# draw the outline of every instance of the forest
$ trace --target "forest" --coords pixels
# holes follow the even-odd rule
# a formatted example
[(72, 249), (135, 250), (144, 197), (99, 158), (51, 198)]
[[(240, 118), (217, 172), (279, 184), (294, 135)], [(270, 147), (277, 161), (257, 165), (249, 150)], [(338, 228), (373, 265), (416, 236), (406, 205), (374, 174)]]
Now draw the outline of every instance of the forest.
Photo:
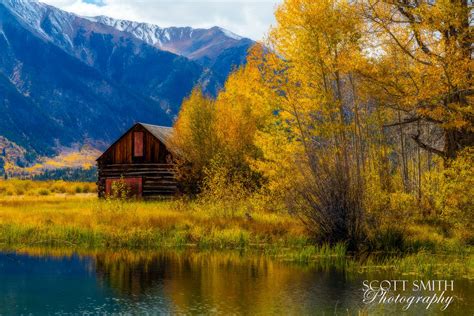
[(299, 220), (316, 243), (345, 243), (353, 251), (403, 250), (414, 248), (405, 241), (418, 235), (426, 245), (439, 244), (473, 245), (474, 149), (472, 67), (472, 27), (469, 21), (471, 9), (465, 1), (439, 1), (397, 0), (393, 1), (287, 0), (275, 10), (277, 24), (271, 28), (265, 41), (251, 48), (246, 65), (233, 72), (216, 99), (209, 98), (198, 86), (183, 104), (175, 125), (173, 143), (182, 158), (177, 158), (177, 172), (186, 195), (219, 206), (225, 213), (232, 214), (237, 209), (246, 208), (248, 216), (260, 209), (272, 212), (290, 214)]

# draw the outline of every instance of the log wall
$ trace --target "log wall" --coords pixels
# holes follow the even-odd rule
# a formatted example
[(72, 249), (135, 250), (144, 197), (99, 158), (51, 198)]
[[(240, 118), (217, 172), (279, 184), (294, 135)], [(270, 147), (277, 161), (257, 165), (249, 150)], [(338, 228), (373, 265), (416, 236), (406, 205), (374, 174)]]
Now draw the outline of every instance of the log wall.
[(119, 179), (123, 176), (124, 178), (131, 177), (133, 178), (142, 177), (142, 198), (149, 198), (155, 196), (169, 196), (174, 195), (177, 191), (177, 184), (173, 170), (173, 165), (170, 164), (160, 163), (108, 164), (102, 164), (98, 163), (98, 191), (99, 197), (105, 197), (106, 183), (106, 178), (114, 178)]

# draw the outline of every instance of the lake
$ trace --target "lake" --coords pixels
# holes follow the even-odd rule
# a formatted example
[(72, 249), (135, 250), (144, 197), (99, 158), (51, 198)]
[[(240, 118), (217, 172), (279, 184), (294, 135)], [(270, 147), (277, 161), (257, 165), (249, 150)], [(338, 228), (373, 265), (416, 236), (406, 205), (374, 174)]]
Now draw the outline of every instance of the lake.
[[(65, 250), (30, 249), (20, 252), (0, 252), (0, 315), (32, 314), (36, 315), (53, 314), (195, 314), (246, 315), (355, 315), (360, 314), (391, 315), (403, 315), (402, 304), (364, 304), (363, 280), (406, 279), (409, 285), (414, 281), (431, 279), (402, 275), (392, 275), (386, 272), (360, 273), (346, 271), (344, 262), (327, 260), (303, 265), (272, 260), (262, 255), (250, 255), (237, 252), (197, 252), (193, 251), (133, 252), (129, 251), (113, 252), (91, 252), (77, 253)], [(446, 296), (454, 296), (453, 301), (444, 312), (440, 310), (442, 305), (433, 304), (427, 311), (424, 303), (413, 304), (405, 315), (474, 315), (474, 281), (454, 277), (454, 291), (447, 291)], [(429, 295), (434, 294), (425, 289), (415, 295)], [(412, 288), (405, 293), (413, 295)]]

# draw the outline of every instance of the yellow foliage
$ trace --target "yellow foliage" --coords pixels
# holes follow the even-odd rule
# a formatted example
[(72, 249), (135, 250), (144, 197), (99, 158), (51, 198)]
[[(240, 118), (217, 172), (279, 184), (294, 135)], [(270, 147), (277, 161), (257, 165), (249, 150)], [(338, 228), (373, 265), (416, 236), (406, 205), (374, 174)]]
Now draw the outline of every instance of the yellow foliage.
[(81, 168), (86, 170), (91, 168), (96, 164), (95, 159), (100, 155), (100, 151), (87, 145), (79, 149), (66, 149), (64, 150), (56, 156), (52, 157), (39, 157), (34, 164), (23, 167), (18, 166), (15, 162), (10, 161), (7, 156), (5, 163), (4, 169), (9, 176), (10, 177), (20, 177), (38, 175), (47, 170), (66, 168)]
[(452, 224), (465, 231), (470, 233), (470, 238), (474, 238), (472, 232), (474, 229), (474, 202), (473, 198), (474, 194), (474, 148), (470, 147), (461, 152), (455, 160), (450, 162), (449, 166), (439, 171), (435, 170), (426, 174), (426, 199), (429, 199), (436, 213), (440, 215), (445, 221)]
[[(175, 127), (174, 141), (187, 162), (179, 164), (191, 177), (201, 193), (200, 199), (207, 202), (212, 199), (224, 215), (233, 211), (232, 205), (243, 199), (251, 201), (249, 209), (260, 209), (262, 204), (279, 211), (285, 200), (295, 202), (288, 211), (298, 213), (305, 207), (314, 208), (309, 220), (320, 221), (327, 210), (338, 205), (350, 215), (364, 211), (368, 221), (355, 228), (376, 223), (402, 227), (418, 220), (439, 220), (470, 228), (472, 203), (472, 192), (463, 188), (472, 187), (472, 152), (463, 153), (455, 160), (461, 149), (472, 146), (473, 114), (471, 45), (466, 6), (462, 3), (443, 0), (434, 4), (421, 2), (408, 6), (396, 1), (285, 0), (275, 11), (277, 24), (271, 29), (265, 46), (257, 44), (250, 50), (246, 65), (234, 71), (214, 101), (196, 89), (184, 103)], [(445, 169), (432, 154), (441, 157), (447, 164)], [(335, 186), (330, 188), (321, 188), (321, 183)], [(326, 230), (327, 222), (319, 228)], [(339, 195), (348, 199), (341, 202)]]
[(246, 180), (246, 185), (255, 185), (256, 175), (252, 174), (249, 165), (249, 161), (256, 158), (260, 153), (255, 145), (255, 137), (258, 130), (266, 125), (275, 108), (273, 104), (272, 91), (267, 89), (263, 89), (263, 80), (259, 66), (263, 52), (262, 47), (258, 45), (250, 51), (247, 65), (233, 72), (229, 77), (224, 88), (219, 94), (216, 100), (212, 100), (202, 94), (197, 87), (188, 99), (184, 101), (174, 130), (173, 143), (180, 155), (186, 161), (178, 161), (178, 173), (183, 181), (198, 191), (205, 186), (208, 192), (213, 190), (217, 192), (226, 188), (218, 188), (210, 189), (210, 185), (225, 184), (221, 181), (202, 181), (215, 177), (215, 173), (211, 169), (211, 163), (218, 161), (220, 177), (226, 177), (225, 183), (229, 185), (234, 182)]
[[(424, 1), (408, 6), (400, 2), (363, 0), (359, 2), (360, 14), (369, 21), (373, 32), (366, 33), (367, 42), (373, 44), (373, 50), (377, 49), (377, 54), (368, 58), (369, 67), (362, 63), (358, 70), (368, 78), (372, 95), (385, 105), (404, 110), (412, 117), (419, 117), (430, 122), (438, 124), (446, 131), (445, 140), (448, 144), (445, 158), (453, 158), (456, 154), (451, 147), (451, 142), (464, 142), (463, 138), (473, 132), (473, 108), (472, 98), (473, 76), (471, 75), (474, 64), (472, 57), (472, 31), (469, 25), (469, 14), (472, 9), (462, 1), (455, 2), (444, 0), (434, 2)], [(462, 140), (454, 140), (452, 133), (459, 133), (456, 137)]]

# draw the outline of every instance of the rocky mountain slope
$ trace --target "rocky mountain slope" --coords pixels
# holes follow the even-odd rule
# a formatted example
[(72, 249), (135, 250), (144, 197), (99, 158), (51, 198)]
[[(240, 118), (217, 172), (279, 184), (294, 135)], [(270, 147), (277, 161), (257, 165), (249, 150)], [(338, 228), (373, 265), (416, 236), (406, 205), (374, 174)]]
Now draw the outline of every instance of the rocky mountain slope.
[(88, 19), (130, 34), (139, 39), (157, 48), (185, 57), (198, 63), (208, 69), (209, 73), (203, 78), (207, 85), (207, 90), (213, 94), (222, 86), (230, 72), (236, 67), (244, 63), (247, 51), (254, 43), (252, 40), (242, 37), (227, 30), (216, 26), (209, 29), (194, 29), (190, 27), (174, 27), (162, 28), (156, 25), (125, 20), (115, 19), (104, 16), (90, 17)]
[(103, 148), (133, 123), (137, 121), (169, 125), (179, 110), (180, 104), (195, 85), (200, 84), (210, 94), (215, 94), (222, 85), (232, 68), (242, 64), (252, 41), (238, 36), (218, 27), (207, 29), (177, 28), (160, 28), (154, 25), (113, 19), (105, 17), (84, 18), (36, 1), (26, 0), (0, 0), (0, 114), (0, 136), (25, 149), (32, 156), (57, 154), (59, 149), (77, 144), (88, 143), (98, 148)]

